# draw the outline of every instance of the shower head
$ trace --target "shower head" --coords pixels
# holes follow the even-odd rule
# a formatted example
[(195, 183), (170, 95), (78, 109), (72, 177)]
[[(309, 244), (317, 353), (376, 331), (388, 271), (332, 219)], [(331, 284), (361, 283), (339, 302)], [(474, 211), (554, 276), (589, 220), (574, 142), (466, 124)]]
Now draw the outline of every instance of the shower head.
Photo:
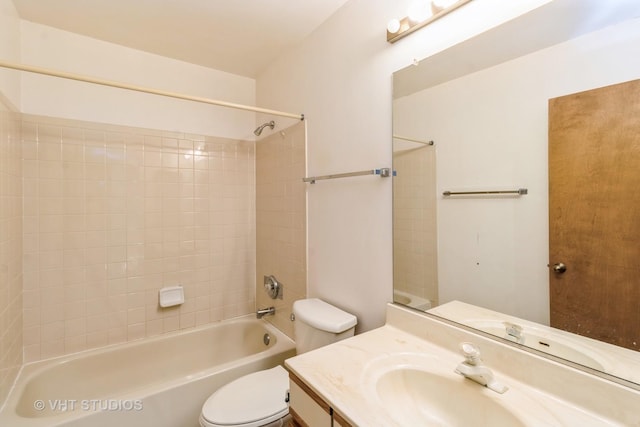
[(265, 123), (258, 127), (254, 130), (254, 134), (257, 136), (260, 136), (262, 132), (265, 127), (271, 127), (269, 128), (273, 130), (275, 125), (275, 123), (272, 119), (272, 121)]

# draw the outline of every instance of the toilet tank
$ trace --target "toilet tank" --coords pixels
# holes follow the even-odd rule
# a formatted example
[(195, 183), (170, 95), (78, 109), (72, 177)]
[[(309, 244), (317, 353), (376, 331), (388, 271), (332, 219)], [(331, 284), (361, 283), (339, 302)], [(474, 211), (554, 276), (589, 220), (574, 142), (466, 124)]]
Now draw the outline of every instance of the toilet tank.
[(357, 320), (355, 316), (344, 311), (321, 300), (316, 298), (310, 299), (298, 300), (293, 303), (293, 311), (295, 316), (294, 329), (294, 337), (296, 344), (297, 355), (353, 336)]

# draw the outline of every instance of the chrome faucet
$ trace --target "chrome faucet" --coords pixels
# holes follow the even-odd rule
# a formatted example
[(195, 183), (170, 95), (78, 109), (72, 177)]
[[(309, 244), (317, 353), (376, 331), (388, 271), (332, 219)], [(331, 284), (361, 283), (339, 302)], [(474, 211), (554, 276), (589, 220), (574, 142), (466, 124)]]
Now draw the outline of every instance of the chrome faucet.
[(270, 308), (258, 309), (256, 313), (256, 317), (259, 319), (266, 315), (271, 314), (275, 314), (275, 307), (268, 307)]
[(495, 380), (493, 373), (489, 368), (482, 364), (478, 347), (471, 343), (467, 342), (463, 342), (460, 346), (461, 352), (465, 357), (465, 361), (459, 364), (455, 371), (455, 372), (480, 384), (492, 390), (501, 394), (507, 391), (508, 387)]

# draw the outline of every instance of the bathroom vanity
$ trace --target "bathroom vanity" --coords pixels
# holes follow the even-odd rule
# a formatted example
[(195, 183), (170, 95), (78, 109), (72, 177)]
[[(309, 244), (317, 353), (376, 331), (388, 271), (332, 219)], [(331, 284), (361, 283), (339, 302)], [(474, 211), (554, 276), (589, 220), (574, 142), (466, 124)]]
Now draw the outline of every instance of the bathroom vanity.
[(345, 418), (302, 380), (292, 372), (289, 373), (290, 383), (290, 407), (291, 423), (294, 427), (317, 426), (323, 426), (346, 427), (353, 426)]
[[(307, 426), (427, 426), (577, 426), (640, 426), (640, 414), (637, 410), (640, 391), (485, 336), (443, 320), (390, 303), (387, 308), (387, 322), (383, 327), (289, 359), (284, 363), (290, 374), (290, 402), (294, 425)], [(461, 351), (461, 343), (468, 343), (479, 350), (479, 367), (507, 389), (502, 394), (480, 384), (478, 378), (466, 377), (455, 371), (466, 361)]]

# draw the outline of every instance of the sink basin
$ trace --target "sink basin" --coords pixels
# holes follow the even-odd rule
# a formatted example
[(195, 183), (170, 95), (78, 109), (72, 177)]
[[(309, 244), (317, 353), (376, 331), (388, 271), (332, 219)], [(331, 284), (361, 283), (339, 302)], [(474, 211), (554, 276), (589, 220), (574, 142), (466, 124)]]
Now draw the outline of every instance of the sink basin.
[(498, 374), (496, 379), (510, 388), (504, 394), (500, 394), (454, 372), (460, 358), (456, 355), (444, 359), (428, 353), (400, 352), (386, 354), (370, 360), (363, 368), (360, 381), (363, 393), (370, 406), (378, 408), (380, 416), (379, 425), (391, 426), (478, 427), (521, 427), (561, 425), (553, 414), (539, 402), (540, 395), (509, 378), (503, 378)]
[(376, 392), (381, 403), (392, 418), (402, 425), (414, 425), (419, 419), (420, 425), (437, 426), (473, 426), (512, 427), (527, 426), (518, 417), (500, 403), (501, 395), (461, 376), (447, 377), (430, 372), (407, 367), (387, 371), (377, 379)]

